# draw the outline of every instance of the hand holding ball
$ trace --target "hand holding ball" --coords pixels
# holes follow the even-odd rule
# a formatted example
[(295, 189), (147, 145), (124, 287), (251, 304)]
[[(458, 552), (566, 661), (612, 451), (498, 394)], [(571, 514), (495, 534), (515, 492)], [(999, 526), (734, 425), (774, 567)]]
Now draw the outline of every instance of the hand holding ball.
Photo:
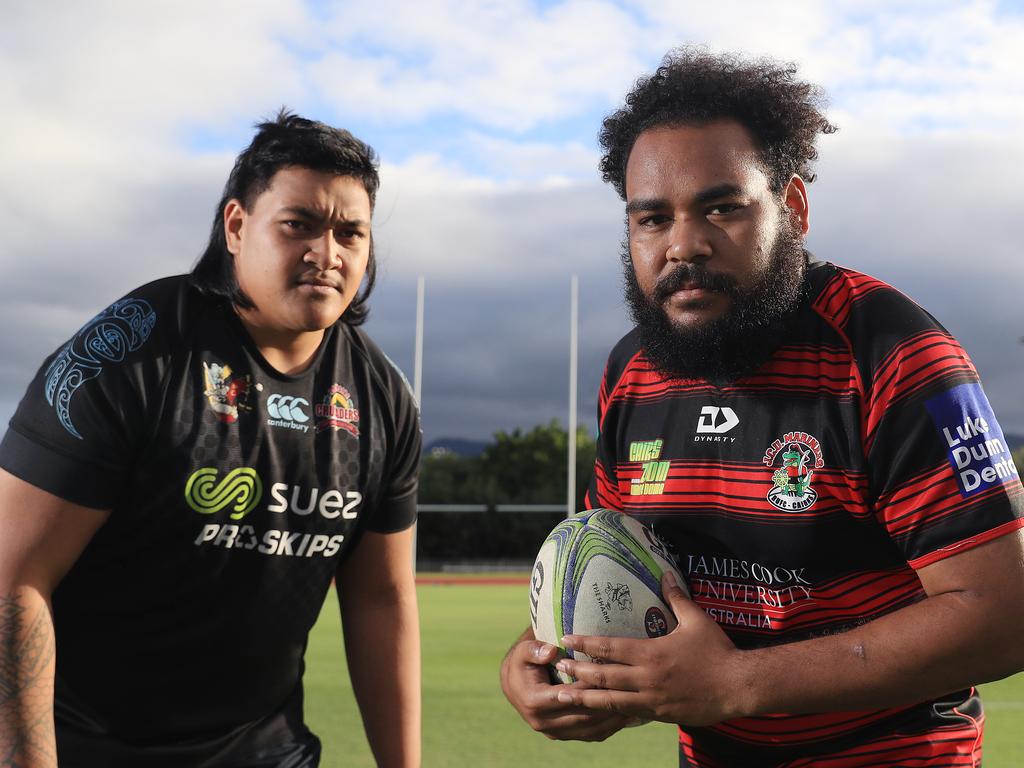
[[(660, 583), (663, 572), (671, 571), (680, 585), (685, 583), (664, 545), (647, 526), (623, 513), (605, 508), (583, 512), (558, 524), (544, 541), (536, 558), (530, 583), (530, 612), (535, 638), (559, 646), (562, 636), (570, 634), (640, 638), (662, 636), (673, 630), (676, 624), (672, 611), (662, 597)], [(585, 653), (566, 651), (570, 657), (589, 661)], [(571, 677), (556, 672), (561, 682), (572, 682)]]

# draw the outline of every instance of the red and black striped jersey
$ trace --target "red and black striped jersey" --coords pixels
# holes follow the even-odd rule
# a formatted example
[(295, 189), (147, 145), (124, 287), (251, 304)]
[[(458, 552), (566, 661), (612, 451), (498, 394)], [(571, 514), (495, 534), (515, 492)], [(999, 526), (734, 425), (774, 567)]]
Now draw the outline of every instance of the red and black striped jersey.
[[(646, 359), (635, 330), (620, 340), (610, 355), (599, 397), (600, 439), (587, 505), (619, 509), (645, 520), (671, 546), (696, 600), (740, 647), (756, 647), (837, 632), (907, 606), (925, 596), (915, 570), (1024, 526), (1024, 490), (1004, 437), (966, 352), (932, 316), (893, 288), (874, 278), (827, 263), (813, 262), (808, 270), (809, 294), (773, 355), (753, 373), (727, 386), (661, 376)], [(899, 754), (943, 731), (970, 754), (980, 737), (981, 714), (966, 715), (977, 703), (973, 690), (944, 697), (943, 708), (931, 702), (900, 710), (749, 718), (680, 734), (692, 765), (709, 765), (735, 749), (779, 749), (779, 755), (845, 749), (912, 721), (919, 736), (897, 739)]]

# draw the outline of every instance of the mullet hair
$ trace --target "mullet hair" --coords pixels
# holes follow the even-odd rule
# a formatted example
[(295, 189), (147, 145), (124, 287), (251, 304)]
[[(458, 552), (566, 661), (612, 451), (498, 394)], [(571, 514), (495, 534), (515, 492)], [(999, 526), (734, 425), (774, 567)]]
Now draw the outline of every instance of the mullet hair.
[[(285, 167), (298, 167), (359, 179), (368, 194), (372, 212), (379, 184), (378, 159), (373, 149), (346, 130), (303, 118), (282, 108), (274, 119), (257, 125), (257, 132), (249, 146), (238, 155), (217, 208), (207, 247), (194, 266), (189, 279), (201, 293), (222, 298), (243, 309), (255, 308), (255, 304), (238, 284), (233, 256), (227, 248), (223, 218), (226, 205), (233, 199), (239, 200), (245, 210), (250, 210), (259, 195), (268, 189), (275, 174)], [(375, 284), (376, 264), (371, 236), (365, 283), (340, 318), (352, 326), (364, 323), (368, 314), (367, 300)]]

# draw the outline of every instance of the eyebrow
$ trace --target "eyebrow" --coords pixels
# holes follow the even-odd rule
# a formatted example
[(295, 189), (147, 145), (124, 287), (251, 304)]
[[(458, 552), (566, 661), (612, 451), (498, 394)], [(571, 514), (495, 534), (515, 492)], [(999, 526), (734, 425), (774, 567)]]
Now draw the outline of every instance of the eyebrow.
[(668, 201), (663, 198), (638, 198), (628, 202), (625, 209), (627, 215), (640, 212), (649, 212), (663, 209), (668, 207)]
[(739, 195), (742, 191), (738, 185), (732, 183), (724, 182), (707, 188), (696, 193), (694, 197), (695, 201), (699, 203), (703, 203), (722, 198)]
[[(323, 215), (311, 209), (301, 206), (289, 206), (281, 209), (281, 213), (293, 214), (312, 221), (323, 221)], [(350, 226), (365, 227), (369, 227), (369, 222), (359, 219), (350, 220), (348, 219), (341, 219), (333, 225), (341, 224)]]
[[(738, 185), (726, 182), (698, 191), (693, 198), (694, 202), (700, 204), (727, 197), (739, 195), (743, 192)], [(626, 204), (626, 215), (641, 212), (648, 212), (660, 210), (671, 206), (666, 198), (637, 198)]]

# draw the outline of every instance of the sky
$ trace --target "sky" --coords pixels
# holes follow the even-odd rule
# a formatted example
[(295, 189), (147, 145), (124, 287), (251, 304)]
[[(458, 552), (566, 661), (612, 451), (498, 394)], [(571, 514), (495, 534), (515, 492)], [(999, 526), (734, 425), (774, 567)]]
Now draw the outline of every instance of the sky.
[(930, 311), (962, 342), (974, 361), (1005, 432), (1024, 436), (1024, 247), (1021, 243), (1021, 174), (1024, 169), (1024, 3), (866, 0), (707, 3), (597, 0), (460, 2), (456, 0), (349, 2), (97, 2), (85, 4), (0, 0), (0, 99), (6, 116), (0, 129), (0, 323), (0, 419), (7, 421), (40, 362), (100, 309), (141, 283), (189, 270), (205, 243), (233, 157), (251, 140), (253, 125), (285, 105), (305, 116), (348, 128), (377, 148), (383, 164), (374, 227), (380, 270), (367, 331), (412, 378), (417, 275), (425, 276), (426, 298), (422, 411), (426, 441), (447, 437), (486, 439), (495, 432), (568, 418), (569, 279), (580, 278), (579, 423), (595, 429), (596, 393), (607, 352), (630, 327), (621, 297), (620, 251), (624, 205), (599, 178), (597, 134), (603, 116), (617, 108), (635, 79), (653, 70), (668, 49), (683, 44), (793, 61), (830, 95), (829, 117), (841, 130), (821, 139), (817, 181), (809, 187), (812, 226), (807, 244), (817, 257), (867, 272), (900, 288)]

